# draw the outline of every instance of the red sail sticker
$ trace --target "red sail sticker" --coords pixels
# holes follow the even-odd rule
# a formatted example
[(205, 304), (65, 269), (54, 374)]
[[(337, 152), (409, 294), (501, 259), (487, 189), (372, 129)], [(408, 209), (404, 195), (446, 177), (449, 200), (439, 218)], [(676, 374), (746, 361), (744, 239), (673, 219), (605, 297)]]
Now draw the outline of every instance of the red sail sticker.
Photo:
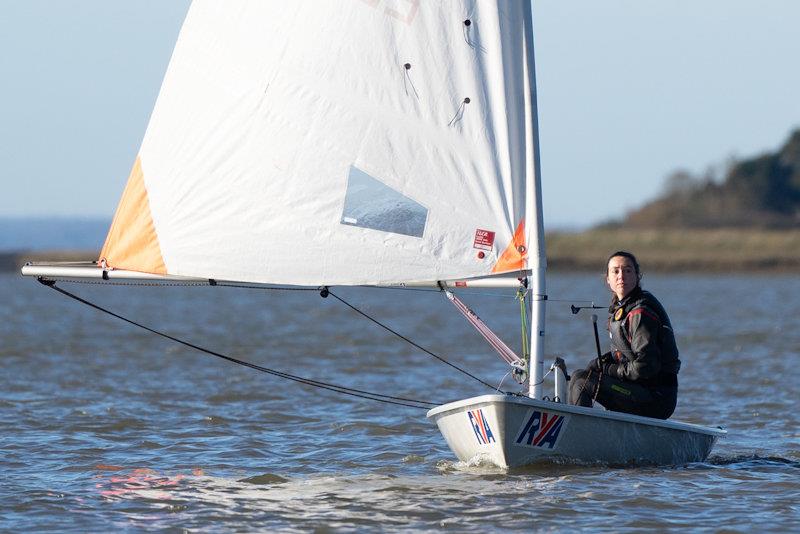
[(492, 250), (495, 238), (495, 232), (490, 231), (481, 229), (477, 229), (475, 235), (474, 243), (473, 247), (477, 249)]

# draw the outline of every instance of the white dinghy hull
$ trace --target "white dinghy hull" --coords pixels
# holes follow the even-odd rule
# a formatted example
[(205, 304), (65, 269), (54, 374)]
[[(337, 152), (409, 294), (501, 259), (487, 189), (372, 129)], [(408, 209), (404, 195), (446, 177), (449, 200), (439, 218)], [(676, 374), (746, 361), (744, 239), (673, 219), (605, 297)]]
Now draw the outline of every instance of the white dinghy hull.
[(442, 405), (429, 411), (427, 417), (435, 421), (451, 449), (461, 461), (487, 460), (501, 468), (520, 467), (537, 463), (595, 463), (617, 465), (676, 465), (704, 461), (718, 438), (727, 434), (724, 430), (671, 421), (667, 421), (510, 395), (485, 395)]

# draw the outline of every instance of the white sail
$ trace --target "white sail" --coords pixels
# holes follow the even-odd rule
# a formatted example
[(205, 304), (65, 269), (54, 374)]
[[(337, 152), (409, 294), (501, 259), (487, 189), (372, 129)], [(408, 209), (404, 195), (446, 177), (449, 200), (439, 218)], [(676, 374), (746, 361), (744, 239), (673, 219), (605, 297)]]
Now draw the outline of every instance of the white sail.
[(520, 0), (422, 1), (362, 0), (325, 1), (195, 0), (186, 17), (139, 153), (100, 258), (110, 268), (173, 275), (284, 284), (376, 284), (468, 278), (538, 266), (536, 243), (529, 259), (524, 224), (525, 210), (538, 202), (525, 199), (533, 185), (535, 125), (531, 124), (534, 73), (526, 64), (526, 34), (523, 21), (530, 7)]

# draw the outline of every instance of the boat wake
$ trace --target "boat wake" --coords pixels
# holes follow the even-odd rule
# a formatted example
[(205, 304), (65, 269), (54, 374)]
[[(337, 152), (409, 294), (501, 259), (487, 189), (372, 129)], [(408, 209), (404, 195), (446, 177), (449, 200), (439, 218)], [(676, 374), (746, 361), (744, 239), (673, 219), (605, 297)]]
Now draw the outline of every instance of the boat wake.
[(708, 465), (716, 467), (725, 467), (737, 469), (749, 469), (763, 467), (785, 467), (789, 468), (800, 469), (800, 460), (775, 456), (762, 456), (755, 454), (750, 455), (722, 456), (713, 456), (709, 458), (707, 462), (698, 465)]
[(444, 474), (467, 472), (478, 474), (489, 474), (504, 473), (508, 471), (497, 466), (488, 455), (481, 455), (479, 454), (468, 460), (464, 461), (459, 461), (441, 460), (436, 464), (436, 468), (439, 473)]

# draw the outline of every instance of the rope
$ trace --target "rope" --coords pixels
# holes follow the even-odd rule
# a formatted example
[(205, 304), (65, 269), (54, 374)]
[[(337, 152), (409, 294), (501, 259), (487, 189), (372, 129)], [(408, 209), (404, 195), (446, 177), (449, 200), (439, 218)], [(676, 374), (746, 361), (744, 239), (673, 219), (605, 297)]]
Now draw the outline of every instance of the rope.
[[(599, 372), (598, 370), (598, 379), (596, 388), (593, 397), (592, 395), (592, 400), (593, 404), (597, 402), (597, 397), (599, 393), (601, 387), (602, 381), (602, 376), (603, 374), (601, 369)], [(591, 369), (588, 376), (590, 377), (592, 372)]]
[(463, 31), (464, 39), (467, 45), (476, 50), (480, 52), (485, 53), (486, 49), (481, 45), (471, 40), (469, 30), (472, 23), (471, 19), (466, 19), (463, 24)]
[(410, 85), (416, 98), (419, 99), (419, 95), (410, 77), (409, 71), (411, 68), (411, 63), (406, 63), (403, 65), (404, 69), (404, 89), (407, 96), (409, 94), (407, 88), (407, 81)]
[(465, 370), (448, 361), (427, 349), (423, 347), (367, 314), (335, 294), (328, 289), (328, 294), (332, 296), (345, 305), (357, 313), (418, 349), (435, 358), (465, 375), (493, 390), (498, 391), (496, 388), (479, 378)]
[(530, 361), (530, 349), (528, 341), (528, 335), (529, 333), (528, 328), (526, 308), (525, 300), (526, 292), (521, 289), (517, 291), (517, 297), (520, 303), (521, 325), (521, 337), (523, 360), (527, 362)]
[[(60, 281), (78, 284), (147, 287), (215, 287), (213, 286), (236, 288), (272, 291), (319, 291), (319, 288), (301, 287), (286, 287), (280, 286), (272, 287), (220, 282), (210, 279), (207, 281), (153, 281), (149, 282), (140, 280), (127, 282), (117, 281), (76, 278), (59, 278)], [(43, 277), (38, 277), (39, 281), (47, 286), (51, 279)]]
[(83, 304), (147, 331), (180, 344), (210, 355), (262, 372), (299, 383), (369, 400), (421, 409), (427, 409), (440, 403), (431, 402), (392, 396), (356, 389), (311, 379), (279, 371), (234, 358), (191, 343), (143, 325), (84, 299), (57, 286), (53, 280), (46, 280), (40, 277), (38, 281), (44, 285), (53, 289), (58, 292)]
[[(125, 286), (152, 287), (207, 287), (211, 285), (210, 283), (197, 281), (191, 282), (185, 282), (175, 281), (173, 282), (159, 281), (152, 282), (138, 281), (125, 282), (105, 280), (77, 278), (58, 278), (58, 280), (69, 283), (89, 285), (102, 285)], [(37, 277), (37, 280), (47, 286), (50, 280), (44, 277)], [(52, 281), (55, 282), (54, 278)]]
[(470, 103), (470, 97), (465, 97), (460, 104), (453, 118), (449, 121), (448, 126), (451, 126), (460, 121), (463, 116), (465, 110), (465, 106)]
[(534, 386), (543, 384), (546, 378), (552, 373), (554, 368), (551, 365), (551, 367), (542, 377), (539, 381), (533, 384)]
[(244, 284), (222, 283), (215, 283), (216, 286), (221, 287), (239, 288), (246, 289), (252, 289), (274, 291), (319, 291), (319, 288), (297, 287), (272, 287), (256, 286)]
[(523, 363), (523, 360), (518, 356), (478, 317), (476, 313), (467, 306), (450, 291), (444, 291), (447, 298), (453, 303), (456, 308), (498, 353), (503, 360), (510, 365), (518, 365)]

